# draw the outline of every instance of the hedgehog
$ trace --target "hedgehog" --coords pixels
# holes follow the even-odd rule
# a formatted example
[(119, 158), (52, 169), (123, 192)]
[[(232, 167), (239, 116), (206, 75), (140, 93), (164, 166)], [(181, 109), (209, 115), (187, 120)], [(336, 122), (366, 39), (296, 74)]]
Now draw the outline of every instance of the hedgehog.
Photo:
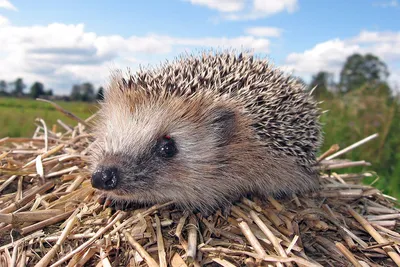
[(92, 186), (114, 203), (140, 205), (144, 206), (172, 202), (179, 208), (208, 215), (218, 210), (226, 211), (237, 201), (246, 196), (256, 196), (263, 199), (269, 196), (280, 198), (317, 191), (319, 186), (316, 155), (323, 141), (318, 104), (307, 90), (304, 84), (273, 67), (268, 60), (249, 53), (224, 51), (181, 55), (152, 68), (141, 68), (133, 74), (129, 71), (124, 74), (119, 70), (113, 72), (104, 94), (93, 129), (96, 140), (92, 150), (91, 175)]

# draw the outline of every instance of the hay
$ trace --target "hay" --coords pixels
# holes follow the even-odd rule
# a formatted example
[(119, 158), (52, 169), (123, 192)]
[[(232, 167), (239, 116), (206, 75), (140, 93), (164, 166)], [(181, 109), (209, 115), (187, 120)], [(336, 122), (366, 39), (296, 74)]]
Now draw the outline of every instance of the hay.
[(376, 188), (362, 184), (363, 178), (374, 176), (371, 172), (337, 174), (333, 170), (353, 166), (369, 166), (368, 161), (351, 162), (334, 158), (377, 136), (373, 135), (341, 151), (336, 144), (319, 159), (322, 190), (310, 195), (281, 200), (270, 198), (265, 201), (244, 198), (234, 206), (227, 218), (218, 213), (209, 218), (203, 218), (197, 214), (183, 213), (173, 207), (173, 203), (160, 204), (150, 208), (126, 212), (122, 211), (113, 212), (98, 201), (99, 196), (90, 184), (90, 175), (87, 169), (88, 149), (93, 140), (87, 129), (92, 117), (84, 121), (56, 106), (66, 115), (77, 120), (77, 127), (68, 126), (61, 121), (50, 130), (42, 119), (32, 138), (5, 138), (0, 140), (0, 266), (316, 266), (400, 266), (400, 212), (397, 199), (383, 194)]

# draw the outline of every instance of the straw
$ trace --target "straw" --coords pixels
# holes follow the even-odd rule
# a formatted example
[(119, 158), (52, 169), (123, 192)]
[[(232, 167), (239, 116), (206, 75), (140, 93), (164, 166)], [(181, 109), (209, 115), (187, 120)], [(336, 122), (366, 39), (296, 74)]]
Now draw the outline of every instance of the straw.
[(9, 137), (0, 139), (0, 264), (18, 266), (109, 266), (114, 264), (124, 266), (208, 266), (215, 264), (222, 266), (315, 266), (346, 266), (350, 263), (354, 266), (391, 266), (400, 265), (400, 213), (398, 200), (363, 182), (363, 178), (373, 178), (377, 176), (372, 172), (348, 173), (335, 173), (330, 170), (345, 169), (352, 166), (370, 166), (369, 162), (334, 159), (373, 139), (377, 135), (372, 135), (342, 150), (335, 144), (318, 158), (319, 179), (321, 187), (319, 191), (280, 198), (271, 196), (261, 200), (250, 195), (233, 204), (231, 211), (223, 216), (220, 211), (206, 218), (196, 213), (177, 209), (172, 202), (158, 203), (148, 208), (114, 212), (107, 204), (99, 204), (100, 193), (91, 187), (89, 165), (91, 155), (88, 148), (95, 142), (87, 126), (96, 115), (84, 120), (58, 106), (59, 111), (78, 122), (75, 126), (66, 124), (58, 120), (59, 127), (47, 127), (44, 120), (38, 119), (39, 124), (32, 138), (17, 138)]

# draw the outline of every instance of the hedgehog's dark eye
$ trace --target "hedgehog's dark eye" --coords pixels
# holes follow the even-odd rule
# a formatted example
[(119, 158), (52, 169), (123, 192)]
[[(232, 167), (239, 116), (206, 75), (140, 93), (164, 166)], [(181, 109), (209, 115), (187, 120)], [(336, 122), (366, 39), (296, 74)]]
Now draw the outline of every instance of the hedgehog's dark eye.
[(159, 152), (161, 156), (168, 158), (172, 157), (177, 153), (177, 149), (174, 141), (170, 136), (166, 135), (161, 140), (159, 146)]

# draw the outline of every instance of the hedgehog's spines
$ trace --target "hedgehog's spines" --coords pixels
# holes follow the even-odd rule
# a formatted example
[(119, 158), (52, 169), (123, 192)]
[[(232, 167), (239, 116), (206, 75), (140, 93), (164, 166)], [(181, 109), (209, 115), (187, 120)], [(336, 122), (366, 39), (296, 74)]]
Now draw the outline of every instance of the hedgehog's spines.
[(252, 115), (255, 120), (253, 127), (259, 138), (267, 147), (290, 156), (297, 157), (301, 164), (307, 165), (315, 161), (315, 155), (322, 141), (321, 125), (318, 121), (321, 114), (318, 104), (306, 90), (304, 85), (295, 79), (285, 75), (280, 69), (274, 69), (269, 61), (258, 58), (254, 55), (242, 52), (238, 56), (231, 52), (216, 52), (211, 50), (203, 53), (198, 57), (191, 55), (180, 55), (173, 60), (150, 70), (142, 69), (134, 75), (130, 74), (129, 82), (123, 80), (122, 84), (131, 90), (144, 90), (155, 97), (170, 95), (184, 97), (200, 97), (205, 93), (213, 94), (216, 101), (229, 99), (243, 104), (245, 114)]

